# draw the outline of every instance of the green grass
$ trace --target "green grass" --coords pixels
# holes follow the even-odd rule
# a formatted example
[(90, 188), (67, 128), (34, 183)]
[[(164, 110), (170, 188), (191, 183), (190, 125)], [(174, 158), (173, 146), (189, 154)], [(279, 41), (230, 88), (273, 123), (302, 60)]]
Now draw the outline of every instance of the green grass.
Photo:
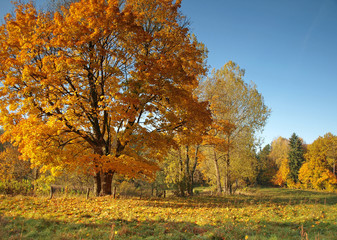
[(109, 197), (91, 198), (87, 200), (83, 198), (60, 197), (50, 200), (43, 198), (16, 196), (17, 197), (0, 196), (0, 239), (159, 239), (306, 239), (306, 235), (310, 239), (336, 239), (337, 227), (337, 194), (309, 191), (274, 188), (255, 188), (236, 196), (214, 197), (201, 195), (191, 198), (145, 199), (113, 199)]

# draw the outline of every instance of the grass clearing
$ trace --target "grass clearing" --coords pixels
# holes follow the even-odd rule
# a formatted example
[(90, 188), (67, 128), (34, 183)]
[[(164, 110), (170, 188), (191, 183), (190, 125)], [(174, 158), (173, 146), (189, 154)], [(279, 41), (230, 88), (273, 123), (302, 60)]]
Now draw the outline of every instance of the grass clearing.
[(83, 198), (60, 197), (50, 200), (43, 198), (20, 196), (12, 197), (0, 196), (0, 239), (141, 239), (302, 239), (306, 239), (306, 234), (311, 239), (336, 239), (337, 227), (337, 194), (308, 191), (270, 188), (252, 189), (245, 195), (228, 196), (224, 197), (198, 196), (191, 198), (145, 199), (113, 199), (109, 197), (91, 198), (87, 200)]

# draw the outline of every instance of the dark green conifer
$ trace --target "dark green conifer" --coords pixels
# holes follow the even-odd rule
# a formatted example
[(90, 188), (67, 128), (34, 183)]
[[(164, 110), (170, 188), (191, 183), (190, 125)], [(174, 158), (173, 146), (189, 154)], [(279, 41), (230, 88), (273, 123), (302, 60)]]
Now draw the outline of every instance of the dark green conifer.
[(305, 159), (304, 158), (304, 150), (302, 141), (294, 132), (289, 140), (290, 149), (288, 154), (289, 160), (289, 166), (290, 172), (288, 177), (295, 183), (299, 182), (298, 181), (298, 173)]

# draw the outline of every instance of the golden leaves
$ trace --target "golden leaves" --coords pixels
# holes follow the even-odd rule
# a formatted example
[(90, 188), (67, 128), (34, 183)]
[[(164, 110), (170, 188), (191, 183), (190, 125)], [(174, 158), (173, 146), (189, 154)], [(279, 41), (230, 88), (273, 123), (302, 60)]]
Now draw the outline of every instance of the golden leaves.
[(337, 188), (337, 181), (336, 172), (332, 172), (336, 170), (337, 148), (337, 137), (329, 133), (321, 137), (320, 137), (308, 146), (308, 151), (305, 155), (306, 161), (302, 166), (299, 171), (299, 179), (307, 188), (322, 189), (333, 190)]
[(164, 0), (130, 0), (120, 7), (118, 0), (81, 0), (53, 14), (48, 12), (39, 12), (30, 4), (16, 4), (15, 16), (6, 16), (6, 23), (0, 28), (0, 80), (3, 85), (0, 87), (1, 123), (5, 128), (7, 137), (18, 146), (23, 157), (31, 159), (33, 164), (52, 169), (59, 167), (75, 168), (80, 166), (85, 170), (106, 171), (110, 170), (133, 176), (147, 175), (151, 177), (158, 168), (152, 161), (162, 159), (172, 145), (172, 134), (179, 131), (196, 139), (196, 133), (206, 127), (210, 122), (210, 116), (205, 103), (199, 103), (192, 91), (198, 86), (197, 78), (206, 71), (203, 62), (204, 53), (190, 37), (187, 30), (180, 22), (184, 17), (178, 11), (179, 4)]

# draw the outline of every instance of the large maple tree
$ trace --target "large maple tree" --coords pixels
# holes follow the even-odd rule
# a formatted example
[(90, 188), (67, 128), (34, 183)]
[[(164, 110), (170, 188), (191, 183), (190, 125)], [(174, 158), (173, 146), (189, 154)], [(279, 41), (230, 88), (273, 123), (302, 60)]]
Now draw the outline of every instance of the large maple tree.
[(202, 124), (207, 125), (210, 121), (210, 115), (206, 109), (206, 104), (199, 102), (192, 92), (198, 85), (198, 76), (205, 74), (205, 52), (195, 38), (191, 36), (186, 19), (179, 11), (180, 1), (162, 0), (81, 0), (54, 13), (37, 11), (33, 4), (15, 4), (15, 14), (5, 16), (5, 22), (0, 29), (0, 123), (6, 131), (3, 138), (11, 141), (18, 146), (23, 158), (30, 159), (33, 165), (41, 165), (47, 169), (62, 167), (77, 169), (92, 173), (95, 178), (95, 193), (111, 194), (111, 180), (115, 171), (130, 176), (151, 176), (158, 167), (152, 160), (162, 157), (170, 145), (173, 134), (183, 128), (191, 130), (194, 126)]

